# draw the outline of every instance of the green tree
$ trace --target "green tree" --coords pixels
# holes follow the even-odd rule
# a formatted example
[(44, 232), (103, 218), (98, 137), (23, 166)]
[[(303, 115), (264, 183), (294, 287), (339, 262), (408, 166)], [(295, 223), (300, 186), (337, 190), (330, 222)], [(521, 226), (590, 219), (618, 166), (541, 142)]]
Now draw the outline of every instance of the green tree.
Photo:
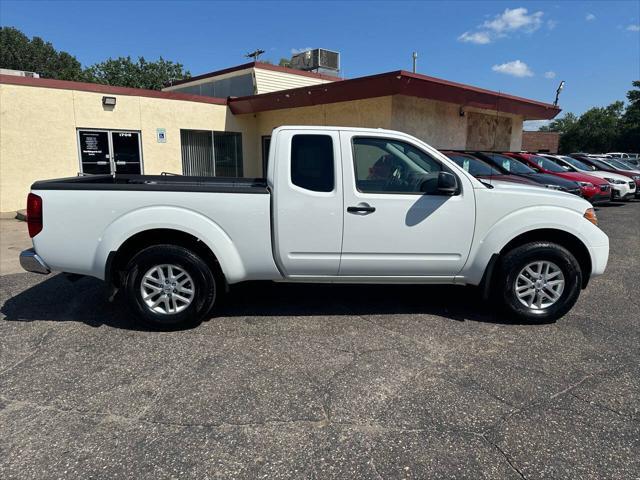
[(627, 97), (629, 104), (620, 122), (620, 136), (618, 144), (618, 149), (622, 151), (636, 152), (640, 152), (640, 79), (632, 82), (634, 88), (627, 93)]
[(281, 66), (286, 67), (290, 67), (290, 59), (284, 58), (284, 57), (280, 59), (278, 65)]
[(578, 120), (578, 116), (570, 112), (563, 117), (552, 121), (547, 126), (543, 126), (539, 129), (540, 131), (564, 133), (571, 129), (575, 124)]
[(102, 84), (156, 90), (160, 90), (166, 85), (176, 81), (191, 77), (190, 72), (185, 70), (182, 64), (166, 60), (161, 57), (156, 61), (150, 62), (140, 56), (137, 61), (133, 61), (130, 56), (107, 60), (89, 67), (86, 71), (86, 75), (89, 81)]
[(553, 131), (561, 133), (560, 144), (560, 152), (567, 153), (578, 151), (593, 153), (600, 153), (610, 151), (624, 151), (635, 152), (640, 151), (640, 81), (632, 81), (633, 89), (627, 93), (628, 104), (626, 108), (622, 101), (617, 101), (606, 107), (598, 107), (592, 108), (584, 113), (580, 117), (568, 112), (564, 117), (553, 121), (547, 126), (539, 129), (543, 131)]
[(621, 120), (625, 104), (621, 101), (617, 101), (606, 107), (593, 107), (578, 117), (571, 113), (567, 113), (563, 118), (551, 122), (547, 131), (556, 131), (561, 133), (559, 150), (563, 153), (582, 151), (592, 153), (597, 153), (615, 150), (619, 143)]
[(590, 153), (595, 153), (611, 151), (615, 149), (618, 143), (618, 139), (620, 132), (620, 120), (625, 104), (621, 101), (617, 101), (606, 107), (598, 107), (590, 109), (581, 115), (574, 129), (568, 131), (574, 135), (569, 135), (568, 139), (575, 139), (577, 145), (581, 145), (581, 149)]
[(50, 42), (46, 42), (38, 36), (30, 39), (15, 27), (0, 27), (0, 67), (9, 69), (31, 71), (35, 72), (46, 78), (81, 81), (85, 77), (80, 63), (75, 57), (64, 51), (57, 51)]

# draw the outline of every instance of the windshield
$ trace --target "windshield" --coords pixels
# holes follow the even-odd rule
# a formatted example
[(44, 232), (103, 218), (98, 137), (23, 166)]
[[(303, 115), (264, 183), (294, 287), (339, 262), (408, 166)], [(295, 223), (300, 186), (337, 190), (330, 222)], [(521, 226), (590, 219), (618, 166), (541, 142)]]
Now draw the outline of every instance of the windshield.
[(607, 159), (607, 163), (611, 164), (612, 165), (616, 168), (623, 170), (629, 170), (630, 167), (622, 162), (618, 160), (614, 159)]
[(547, 158), (541, 156), (535, 155), (530, 155), (530, 160), (534, 162), (541, 167), (546, 170), (553, 172), (562, 173), (567, 171), (553, 161)]
[(591, 171), (595, 170), (595, 167), (593, 167), (582, 162), (572, 157), (566, 156), (560, 156), (560, 158), (579, 170), (586, 171)]
[(504, 169), (511, 173), (520, 174), (532, 174), (536, 173), (536, 171), (511, 157), (499, 154), (491, 153), (486, 153), (485, 155), (498, 165)]
[(589, 161), (595, 165), (598, 169), (603, 170), (611, 170), (612, 166), (602, 161), (598, 160), (594, 158), (589, 158)]
[(501, 172), (484, 162), (476, 158), (467, 155), (457, 154), (451, 154), (447, 156), (455, 162), (455, 163), (474, 176), (490, 176), (501, 175)]

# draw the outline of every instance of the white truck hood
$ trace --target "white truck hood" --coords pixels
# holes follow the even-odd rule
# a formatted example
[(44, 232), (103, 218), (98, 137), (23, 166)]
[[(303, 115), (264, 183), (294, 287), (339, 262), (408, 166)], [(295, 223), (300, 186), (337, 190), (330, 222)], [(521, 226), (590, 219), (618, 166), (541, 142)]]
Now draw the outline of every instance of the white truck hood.
[(515, 197), (522, 199), (527, 196), (532, 204), (538, 204), (547, 206), (552, 205), (571, 209), (582, 214), (587, 209), (593, 207), (590, 203), (584, 199), (576, 195), (561, 191), (547, 188), (543, 186), (528, 185), (495, 180), (491, 182), (494, 189), (486, 189), (498, 191), (502, 195), (507, 195), (512, 192)]

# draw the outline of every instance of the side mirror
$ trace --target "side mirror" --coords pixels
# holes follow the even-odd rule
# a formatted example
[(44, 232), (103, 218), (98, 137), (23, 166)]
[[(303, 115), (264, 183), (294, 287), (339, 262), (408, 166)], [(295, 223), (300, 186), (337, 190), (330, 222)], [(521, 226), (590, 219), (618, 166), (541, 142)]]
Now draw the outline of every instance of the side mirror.
[(441, 171), (438, 175), (437, 186), (437, 193), (443, 195), (455, 195), (458, 191), (458, 181), (455, 175), (451, 173), (445, 171)]

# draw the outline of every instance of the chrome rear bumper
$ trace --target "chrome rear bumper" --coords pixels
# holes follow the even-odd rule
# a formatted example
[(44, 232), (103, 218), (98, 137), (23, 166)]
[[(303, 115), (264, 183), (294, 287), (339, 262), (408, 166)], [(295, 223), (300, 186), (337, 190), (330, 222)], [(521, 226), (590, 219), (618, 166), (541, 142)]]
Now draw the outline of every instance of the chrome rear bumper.
[(19, 258), (21, 267), (25, 270), (29, 272), (37, 273), (42, 274), (47, 274), (51, 273), (51, 271), (44, 261), (39, 256), (33, 248), (21, 251)]

